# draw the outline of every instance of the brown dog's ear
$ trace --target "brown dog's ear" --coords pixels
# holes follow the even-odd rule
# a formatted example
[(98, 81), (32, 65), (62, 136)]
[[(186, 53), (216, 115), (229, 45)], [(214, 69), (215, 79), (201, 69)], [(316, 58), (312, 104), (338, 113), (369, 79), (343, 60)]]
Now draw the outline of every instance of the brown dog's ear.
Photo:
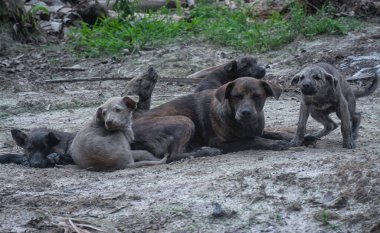
[(225, 84), (217, 89), (215, 95), (219, 102), (223, 103), (225, 99), (229, 99), (231, 96), (231, 92), (235, 84), (234, 82), (230, 82), (226, 84)]
[(11, 129), (11, 133), (12, 137), (18, 146), (22, 147), (23, 148), (25, 147), (27, 138), (27, 134), (26, 134), (20, 130), (18, 129)]
[(324, 72), (325, 79), (330, 83), (334, 90), (335, 90), (336, 87), (338, 83), (338, 79), (332, 75), (326, 72)]
[(49, 132), (46, 136), (46, 139), (49, 146), (54, 146), (59, 144), (60, 140), (53, 132)]
[(103, 111), (102, 107), (100, 107), (97, 109), (96, 116), (96, 122), (99, 123), (104, 123)]
[(291, 81), (291, 85), (293, 86), (299, 83), (300, 79), (301, 79), (301, 75), (298, 74), (294, 76)]
[(130, 95), (132, 96), (127, 96), (123, 97), (123, 101), (127, 107), (131, 109), (135, 109), (137, 108), (137, 104), (139, 100), (139, 97), (135, 95)]
[(237, 69), (237, 63), (234, 59), (233, 61), (228, 62), (224, 68), (226, 70), (224, 71), (231, 72)]
[(278, 85), (268, 82), (260, 80), (262, 86), (266, 92), (267, 96), (272, 96), (276, 99), (279, 99), (280, 96), (282, 92), (281, 86), (280, 88)]

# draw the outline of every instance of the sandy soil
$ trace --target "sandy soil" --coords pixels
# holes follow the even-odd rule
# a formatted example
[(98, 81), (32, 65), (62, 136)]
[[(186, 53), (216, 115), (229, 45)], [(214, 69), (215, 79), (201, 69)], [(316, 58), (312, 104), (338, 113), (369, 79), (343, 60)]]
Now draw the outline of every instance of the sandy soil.
[[(340, 130), (336, 130), (318, 143), (316, 148), (294, 148), (283, 152), (249, 150), (210, 158), (189, 159), (169, 164), (146, 168), (125, 170), (106, 173), (81, 170), (72, 165), (47, 169), (35, 169), (14, 165), (0, 165), (0, 232), (62, 232), (84, 223), (91, 226), (90, 232), (96, 232), (94, 226), (108, 232), (380, 232), (380, 90), (372, 95), (358, 100), (358, 111), (362, 112), (362, 123), (356, 150), (343, 149)], [(97, 106), (109, 97), (121, 95), (125, 81), (84, 82), (76, 83), (45, 83), (44, 80), (63, 78), (133, 76), (142, 72), (152, 64), (162, 76), (183, 77), (203, 68), (222, 63), (241, 54), (231, 50), (197, 41), (190, 44), (179, 44), (117, 59), (79, 59), (60, 50), (64, 44), (20, 49), (0, 58), (0, 153), (20, 151), (11, 139), (10, 129), (16, 127), (27, 130), (33, 127), (44, 126), (67, 131), (77, 130), (93, 113)], [(341, 37), (321, 37), (311, 41), (300, 39), (280, 50), (256, 55), (268, 67), (266, 78), (281, 85), (285, 91), (279, 100), (269, 99), (265, 107), (267, 126), (273, 128), (296, 127), (299, 105), (299, 95), (289, 84), (291, 76), (305, 64), (318, 61), (326, 61), (334, 64), (348, 75), (380, 63), (380, 22), (375, 20), (358, 31)], [(159, 82), (154, 93), (154, 105), (158, 105), (171, 99), (192, 92), (195, 84)], [(59, 68), (79, 64), (86, 71), (67, 71)], [(213, 215), (216, 204), (222, 207), (222, 216)], [(321, 126), (309, 119), (309, 129), (316, 129)], [(353, 84), (358, 88), (364, 83)]]

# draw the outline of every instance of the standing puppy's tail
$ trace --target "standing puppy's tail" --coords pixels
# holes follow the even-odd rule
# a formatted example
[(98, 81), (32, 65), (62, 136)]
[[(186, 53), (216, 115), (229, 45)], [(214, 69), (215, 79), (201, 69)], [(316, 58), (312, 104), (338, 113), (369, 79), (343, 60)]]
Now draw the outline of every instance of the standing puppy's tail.
[(375, 76), (373, 81), (371, 85), (367, 88), (363, 90), (355, 90), (354, 93), (355, 97), (358, 98), (370, 95), (371, 94), (375, 91), (378, 85), (380, 77), (380, 69), (376, 69), (375, 72)]

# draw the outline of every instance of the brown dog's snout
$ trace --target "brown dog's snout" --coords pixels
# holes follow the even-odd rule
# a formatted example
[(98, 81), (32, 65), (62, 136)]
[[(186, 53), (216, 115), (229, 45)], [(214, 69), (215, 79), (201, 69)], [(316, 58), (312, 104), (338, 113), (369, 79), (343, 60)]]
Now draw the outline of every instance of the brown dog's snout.
[(242, 109), (241, 112), (242, 117), (251, 117), (252, 113), (252, 110), (250, 108), (246, 107)]

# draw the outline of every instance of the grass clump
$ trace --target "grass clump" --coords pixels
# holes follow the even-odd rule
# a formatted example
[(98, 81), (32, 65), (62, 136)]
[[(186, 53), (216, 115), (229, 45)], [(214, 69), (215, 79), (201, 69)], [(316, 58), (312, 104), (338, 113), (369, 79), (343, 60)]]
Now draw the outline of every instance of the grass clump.
[(147, 47), (164, 45), (179, 40), (185, 40), (192, 37), (198, 37), (223, 46), (229, 46), (245, 52), (264, 51), (275, 49), (289, 43), (299, 36), (311, 37), (321, 34), (343, 34), (352, 28), (352, 24), (331, 18), (327, 11), (323, 9), (315, 15), (306, 15), (304, 8), (297, 5), (292, 6), (288, 15), (285, 16), (275, 12), (269, 19), (262, 19), (253, 15), (249, 8), (243, 8), (236, 10), (231, 10), (224, 6), (217, 6), (201, 4), (190, 12), (190, 20), (173, 21), (170, 16), (171, 12), (164, 9), (156, 13), (151, 12), (142, 17), (130, 17), (108, 18), (101, 20), (95, 25), (91, 27), (84, 23), (81, 29), (72, 30), (70, 43), (83, 54), (87, 56), (114, 55), (126, 49), (130, 51)]

